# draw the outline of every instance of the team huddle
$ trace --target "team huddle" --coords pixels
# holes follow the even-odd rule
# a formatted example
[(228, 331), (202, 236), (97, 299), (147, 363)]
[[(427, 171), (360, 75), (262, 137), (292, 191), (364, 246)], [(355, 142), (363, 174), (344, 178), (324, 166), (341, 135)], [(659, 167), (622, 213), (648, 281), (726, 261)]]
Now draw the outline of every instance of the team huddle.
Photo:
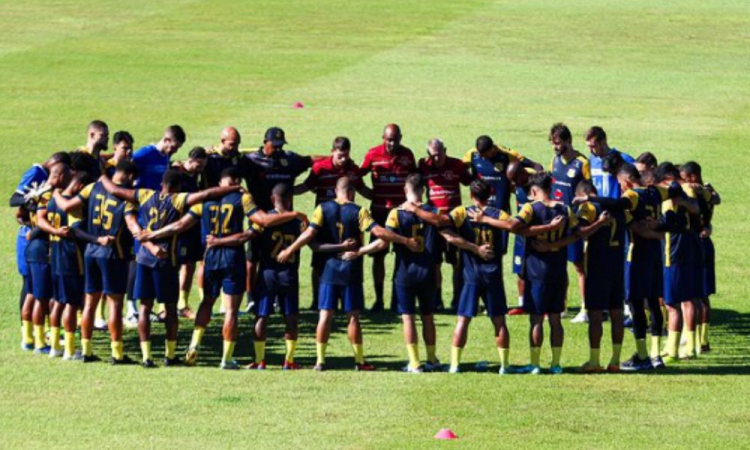
[[(90, 122), (85, 146), (70, 152), (59, 152), (25, 172), (9, 203), (18, 210), (17, 262), (24, 282), (20, 300), (22, 349), (66, 360), (99, 361), (92, 344), (93, 330), (107, 326), (110, 334), (112, 364), (134, 363), (123, 350), (123, 327), (137, 325), (143, 367), (156, 367), (151, 348), (151, 322), (162, 319), (166, 330), (164, 366), (196, 364), (215, 303), (220, 299), (223, 327), (221, 369), (240, 369), (234, 355), (240, 306), (245, 297), (253, 316), (254, 361), (246, 368), (266, 370), (266, 334), (269, 317), (278, 311), (285, 321), (284, 371), (301, 368), (295, 361), (300, 303), (299, 254), (306, 245), (312, 250), (312, 309), (318, 310), (315, 371), (325, 370), (327, 347), (336, 311), (346, 313), (355, 370), (375, 370), (365, 359), (360, 315), (365, 311), (364, 256), (371, 256), (375, 303), (370, 312), (384, 311), (385, 258), (394, 253), (390, 310), (401, 315), (408, 358), (405, 372), (443, 371), (437, 355), (434, 314), (443, 311), (457, 314), (447, 371), (458, 373), (471, 321), (484, 310), (491, 320), (502, 373), (540, 373), (545, 317), (549, 323), (552, 358), (548, 373), (561, 373), (569, 262), (575, 267), (583, 308), (573, 322), (588, 322), (590, 356), (580, 369), (587, 373), (654, 370), (709, 350), (710, 296), (715, 293), (714, 248), (711, 239), (713, 207), (721, 202), (718, 193), (703, 181), (699, 163), (661, 163), (649, 152), (635, 158), (609, 147), (604, 129), (594, 126), (585, 133), (589, 156), (576, 151), (567, 125), (553, 124), (548, 137), (555, 153), (549, 170), (485, 135), (460, 159), (449, 156), (440, 138), (428, 141), (427, 156), (417, 161), (394, 123), (385, 127), (381, 144), (370, 149), (359, 167), (351, 158), (349, 138), (336, 137), (329, 155), (306, 156), (287, 150), (284, 130), (270, 127), (259, 150), (240, 152), (241, 134), (233, 127), (224, 128), (218, 146), (193, 148), (183, 162), (170, 160), (187, 139), (180, 125), (169, 126), (160, 141), (133, 152), (134, 138), (126, 130), (114, 133), (109, 155), (109, 129), (103, 121)], [(509, 364), (510, 338), (506, 321), (506, 315), (529, 314), (530, 364), (521, 367)], [(508, 309), (503, 276), (503, 256), (510, 250), (519, 293), (517, 308)], [(183, 357), (176, 352), (180, 316), (194, 320), (193, 336)], [(637, 352), (627, 361), (620, 361), (626, 322), (632, 322)], [(611, 320), (612, 357), (602, 365), (600, 350), (604, 320)], [(309, 216), (293, 209), (293, 196), (315, 193), (315, 209)], [(453, 298), (443, 301), (441, 264), (452, 265)], [(194, 313), (188, 301), (194, 277), (199, 285), (200, 304)], [(427, 359), (421, 359), (416, 316), (420, 317)], [(354, 201), (357, 193), (371, 202), (368, 209)], [(470, 200), (462, 203), (461, 186), (468, 186)], [(75, 335), (80, 326), (80, 350)]]

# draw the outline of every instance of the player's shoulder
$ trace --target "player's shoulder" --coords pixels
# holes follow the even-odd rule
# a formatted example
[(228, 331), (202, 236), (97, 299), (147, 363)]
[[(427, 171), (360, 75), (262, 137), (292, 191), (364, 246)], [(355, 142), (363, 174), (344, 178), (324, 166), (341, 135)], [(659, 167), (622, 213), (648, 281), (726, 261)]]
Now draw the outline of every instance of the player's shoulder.
[(579, 161), (583, 163), (588, 163), (589, 161), (588, 157), (582, 153), (578, 151), (576, 151), (575, 160)]
[[(332, 156), (330, 156), (317, 160), (313, 162), (312, 169), (315, 173), (323, 170), (329, 170), (333, 168)], [(349, 161), (352, 162), (354, 161)]]
[(465, 163), (471, 163), (471, 162), (475, 157), (479, 155), (477, 150), (476, 148), (472, 148), (468, 150), (467, 150), (464, 155), (462, 161)]

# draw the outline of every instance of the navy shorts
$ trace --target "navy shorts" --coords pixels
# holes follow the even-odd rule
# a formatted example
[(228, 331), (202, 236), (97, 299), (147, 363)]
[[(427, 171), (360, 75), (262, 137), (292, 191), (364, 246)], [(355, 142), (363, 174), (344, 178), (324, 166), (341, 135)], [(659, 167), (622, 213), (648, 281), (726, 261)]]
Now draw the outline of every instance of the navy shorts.
[(514, 274), (521, 275), (523, 270), (523, 265), (525, 245), (525, 241), (524, 236), (516, 235), (514, 241), (513, 255), (512, 266), (512, 270)]
[(125, 294), (127, 287), (129, 261), (118, 259), (99, 258), (86, 256), (84, 259), (85, 273), (85, 293), (97, 293), (101, 292), (107, 295), (114, 295)]
[(500, 280), (499, 282), (491, 285), (464, 284), (460, 294), (457, 313), (458, 316), (467, 317), (475, 317), (478, 312), (479, 299), (482, 299), (486, 308), (488, 317), (500, 316), (507, 314), (508, 308), (503, 284)]
[(567, 258), (569, 262), (578, 262), (583, 261), (584, 257), (584, 244), (583, 240), (579, 240), (567, 246)]
[(567, 284), (565, 281), (551, 282), (546, 282), (524, 279), (525, 284), (523, 300), (523, 308), (530, 314), (538, 315), (549, 314), (557, 314), (562, 313), (565, 309), (565, 300), (567, 288)]
[(664, 291), (663, 284), (664, 271), (662, 266), (661, 259), (654, 258), (652, 261), (626, 262), (625, 271), (625, 279), (626, 299), (630, 302), (641, 301), (648, 298), (658, 298), (662, 296)]
[(625, 292), (624, 281), (623, 277), (612, 279), (613, 278), (586, 277), (585, 284), (585, 303), (586, 309), (597, 311), (614, 310), (622, 310), (624, 306)]
[(344, 312), (349, 313), (349, 312), (360, 311), (364, 308), (364, 292), (362, 283), (356, 283), (347, 286), (341, 285), (336, 285), (325, 283), (321, 283), (319, 289), (319, 310), (335, 310), (339, 299), (342, 300)]
[(702, 238), (701, 243), (703, 250), (704, 263), (703, 272), (703, 297), (707, 297), (716, 293), (715, 253), (715, 249), (711, 238)]
[(80, 307), (83, 305), (85, 281), (84, 283), (84, 277), (80, 275), (55, 275), (53, 277), (55, 281), (55, 290), (56, 300), (60, 303), (73, 306)]
[(236, 266), (222, 269), (212, 269), (204, 268), (204, 297), (217, 299), (222, 291), (227, 295), (242, 295), (246, 290), (246, 277), (247, 271), (244, 263)]
[[(180, 265), (198, 262), (203, 260), (205, 252), (205, 249), (201, 240), (200, 227), (193, 228), (186, 233), (180, 236), (178, 243), (178, 261)], [(194, 231), (198, 231), (197, 235), (190, 233)]]
[(260, 260), (260, 243), (259, 239), (252, 239), (247, 243), (246, 248), (246, 260), (252, 263), (258, 263)]
[(664, 303), (670, 306), (677, 307), (683, 302), (690, 301), (695, 298), (695, 279), (700, 275), (695, 272), (695, 264), (691, 263), (685, 264), (674, 264), (664, 268), (664, 294), (663, 292)]
[(437, 289), (434, 282), (418, 286), (404, 286), (393, 283), (393, 297), (397, 304), (399, 314), (416, 315), (416, 303), (418, 298), (419, 304), (419, 313), (422, 315), (429, 315), (434, 313), (436, 302), (437, 304)]
[(282, 315), (286, 316), (299, 314), (299, 285), (289, 286), (270, 286), (265, 282), (263, 277), (259, 277), (259, 282), (257, 287), (254, 292), (254, 297), (256, 301), (255, 308), (255, 312), (258, 317), (267, 317), (273, 314), (274, 310), (274, 303), (278, 301)]
[(177, 303), (179, 294), (179, 272), (178, 268), (168, 266), (152, 268), (138, 263), (136, 271), (134, 294), (137, 299), (142, 300), (155, 300), (160, 303), (166, 304)]
[(50, 264), (42, 262), (27, 262), (27, 266), (29, 274), (31, 289), (30, 291), (36, 300), (50, 300), (53, 296), (53, 284)]

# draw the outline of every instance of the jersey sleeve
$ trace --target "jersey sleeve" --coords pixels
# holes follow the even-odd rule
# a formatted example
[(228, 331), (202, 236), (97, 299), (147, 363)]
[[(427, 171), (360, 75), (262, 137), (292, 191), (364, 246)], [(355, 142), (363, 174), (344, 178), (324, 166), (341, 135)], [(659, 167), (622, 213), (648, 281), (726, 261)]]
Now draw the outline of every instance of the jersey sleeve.
[(463, 206), (459, 206), (450, 211), (449, 216), (455, 228), (458, 229), (461, 227), (466, 220), (467, 216), (466, 208)]
[(46, 210), (50, 201), (52, 196), (52, 192), (45, 192), (40, 198), (37, 204), (37, 210)]
[(588, 159), (584, 157), (582, 157), (582, 165), (581, 169), (583, 178), (586, 180), (591, 180), (591, 174), (590, 163)]
[(131, 202), (126, 202), (124, 210), (124, 214), (127, 215), (133, 215), (138, 213), (138, 206), (135, 204)]
[(624, 211), (624, 219), (625, 225), (630, 225), (633, 221), (633, 216), (628, 210)]
[(322, 204), (316, 207), (310, 219), (310, 226), (313, 228), (320, 229), (323, 225), (323, 213)]
[(525, 157), (515, 150), (501, 145), (497, 145), (498, 149), (502, 152), (508, 155), (510, 163), (511, 162), (518, 161), (522, 161), (526, 158)]
[(364, 176), (370, 172), (372, 168), (372, 151), (368, 151), (359, 169), (360, 176)]
[(498, 219), (502, 221), (506, 221), (510, 220), (510, 215), (505, 212), (506, 211), (500, 210), (500, 212), (498, 216)]
[(42, 174), (41, 170), (38, 166), (34, 165), (22, 175), (21, 179), (16, 189), (16, 193), (22, 194), (26, 194), (25, 188), (29, 187), (33, 183), (42, 181), (46, 178), (46, 174)]
[(462, 162), (467, 166), (471, 166), (472, 162), (473, 155), (476, 151), (476, 149), (472, 149), (467, 151), (464, 155), (462, 159)]
[(190, 194), (188, 193), (179, 193), (174, 196), (172, 200), (172, 204), (175, 209), (182, 214), (184, 213), (187, 205), (187, 201)]
[(258, 208), (254, 202), (252, 195), (248, 193), (244, 193), (241, 198), (242, 206), (244, 214), (248, 217), (253, 215), (254, 213), (258, 211)]
[(135, 190), (135, 195), (136, 199), (139, 204), (143, 204), (146, 201), (153, 196), (154, 192), (153, 190), (144, 188), (140, 188)]
[(575, 230), (578, 226), (579, 225), (577, 216), (573, 212), (571, 208), (567, 206), (568, 226), (569, 231)]
[(315, 192), (317, 191), (319, 177), (318, 176), (318, 169), (315, 165), (312, 169), (306, 178), (303, 183), (310, 191)]
[(632, 190), (627, 190), (623, 195), (629, 202), (629, 208), (627, 208), (631, 211), (633, 211), (638, 207), (639, 201), (639, 197), (638, 193)]
[(533, 220), (534, 216), (533, 208), (531, 203), (525, 203), (517, 215), (516, 218), (526, 225), (528, 225)]
[(295, 153), (294, 156), (294, 171), (295, 177), (300, 175), (309, 169), (313, 166), (313, 160), (311, 156), (304, 155), (300, 155)]
[(592, 224), (596, 219), (596, 210), (593, 204), (589, 202), (581, 204), (577, 212), (577, 218), (578, 220), (587, 224)]
[(89, 199), (92, 190), (95, 185), (95, 183), (91, 183), (83, 188), (78, 194), (77, 197), (81, 199), (82, 201), (86, 201)]
[(189, 209), (188, 214), (196, 218), (200, 218), (202, 216), (203, 210), (203, 203), (199, 203), (195, 205), (194, 205)]
[(397, 229), (399, 225), (398, 214), (398, 210), (396, 209), (391, 209), (387, 217), (386, 222), (385, 224), (386, 228), (393, 230)]
[(377, 225), (373, 219), (369, 211), (364, 208), (360, 208), (358, 215), (358, 219), (359, 227), (360, 231), (365, 232), (370, 231), (373, 227)]

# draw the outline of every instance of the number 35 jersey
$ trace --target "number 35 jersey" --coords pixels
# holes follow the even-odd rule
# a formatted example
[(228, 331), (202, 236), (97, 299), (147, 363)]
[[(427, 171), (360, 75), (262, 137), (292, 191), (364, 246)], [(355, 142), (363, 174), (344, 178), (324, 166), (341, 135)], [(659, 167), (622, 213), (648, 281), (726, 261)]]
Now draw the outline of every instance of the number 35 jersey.
[(91, 243), (86, 246), (85, 256), (98, 258), (128, 260), (133, 257), (133, 239), (131, 233), (126, 229), (125, 216), (126, 210), (133, 210), (133, 205), (108, 193), (100, 181), (86, 186), (76, 195), (86, 204), (87, 232), (96, 236), (113, 236), (115, 239), (112, 245), (106, 247)]
[[(463, 266), (463, 276), (466, 284), (479, 285), (488, 285), (502, 282), (502, 263), (503, 231), (487, 224), (476, 222), (470, 219), (469, 214), (480, 211), (477, 206), (464, 207), (460, 205), (449, 213), (454, 226), (462, 238), (479, 246), (490, 245), (494, 252), (494, 257), (486, 261), (470, 251), (461, 250)], [(507, 220), (508, 216), (504, 211), (489, 206), (484, 209), (484, 214), (494, 219)]]
[[(202, 240), (204, 245), (207, 234), (219, 237), (224, 237), (243, 232), (245, 228), (245, 218), (253, 215), (258, 209), (249, 193), (232, 192), (219, 199), (214, 199), (194, 206), (189, 210), (189, 214), (196, 218), (200, 219)], [(207, 249), (204, 259), (205, 268), (211, 270), (231, 268), (245, 265), (245, 247), (241, 246), (218, 246)]]

